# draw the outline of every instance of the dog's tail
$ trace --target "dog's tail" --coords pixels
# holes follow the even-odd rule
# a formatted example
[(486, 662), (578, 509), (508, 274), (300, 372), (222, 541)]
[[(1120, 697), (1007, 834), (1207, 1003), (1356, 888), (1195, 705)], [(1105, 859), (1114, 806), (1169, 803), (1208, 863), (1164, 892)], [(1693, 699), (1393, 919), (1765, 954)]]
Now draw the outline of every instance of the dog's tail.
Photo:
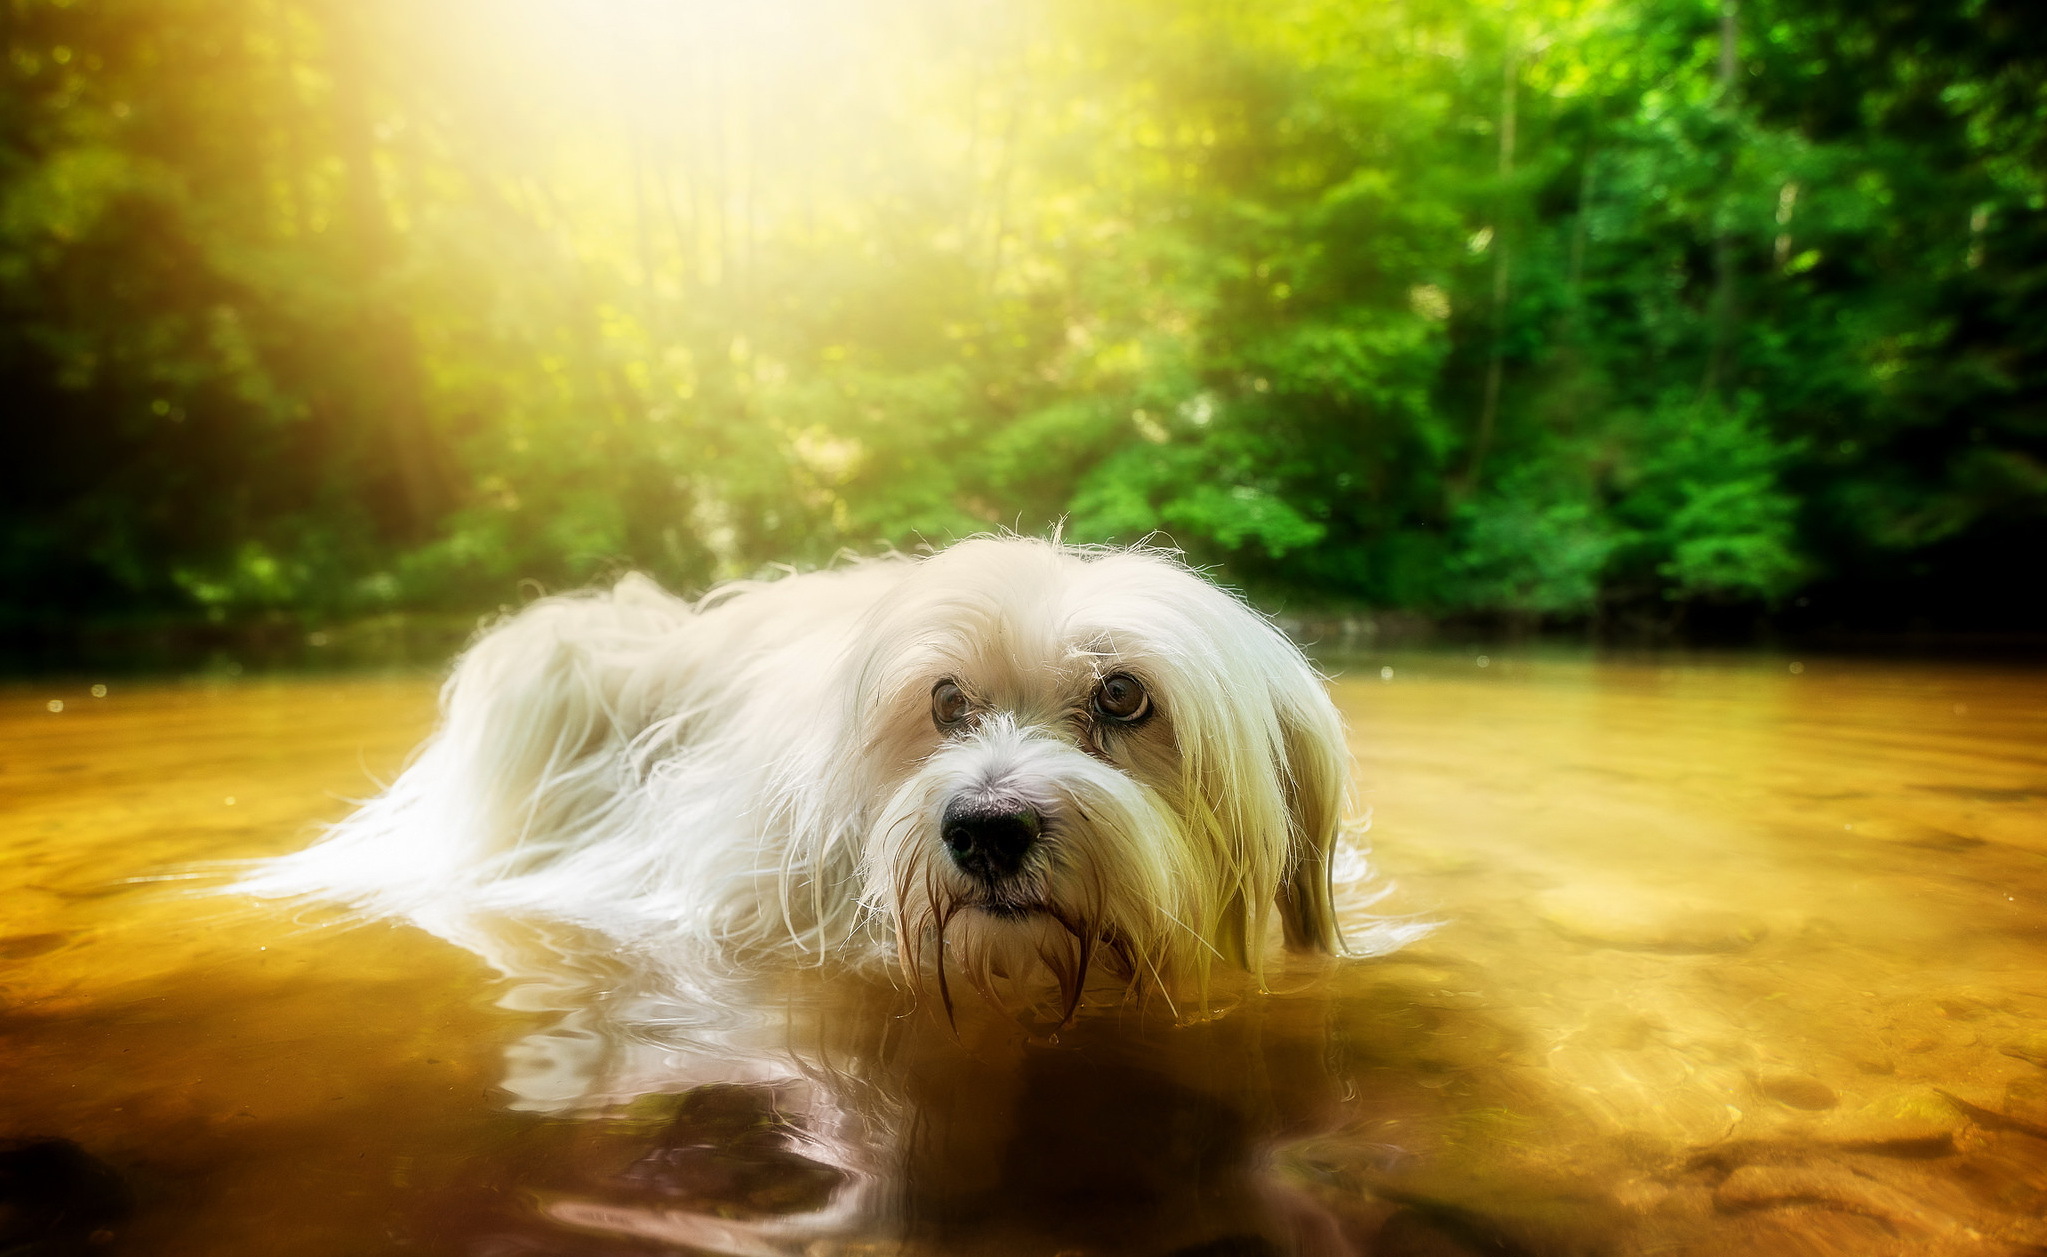
[(443, 691), (441, 726), (392, 785), (304, 851), (262, 863), (228, 889), (260, 897), (327, 901), (373, 916), (420, 916), (488, 891), (489, 887), (540, 867), (608, 828), (634, 765), (629, 749), (661, 697), (650, 691), (648, 664), (694, 615), (689, 604), (664, 592), (643, 576), (628, 576), (609, 592), (572, 594), (543, 599), (487, 630), (459, 660)]

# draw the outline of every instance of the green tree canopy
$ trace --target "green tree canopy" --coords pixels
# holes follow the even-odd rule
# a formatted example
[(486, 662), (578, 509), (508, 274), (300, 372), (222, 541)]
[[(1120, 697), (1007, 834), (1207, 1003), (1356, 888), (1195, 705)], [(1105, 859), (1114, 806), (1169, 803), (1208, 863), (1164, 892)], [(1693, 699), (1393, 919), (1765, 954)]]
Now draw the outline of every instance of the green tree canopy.
[(1387, 4), (869, 0), (828, 7), (785, 0), (6, 0), (0, 7), (0, 362), (15, 419), (0, 489), (0, 617), (17, 626), (139, 613), (348, 615), (390, 607), (490, 605), (524, 579), (570, 585), (630, 563), (685, 589), (778, 563), (1011, 527), (1110, 542), (1164, 537), (1243, 583), (1320, 602), (1561, 620), (1770, 608), (1794, 622), (2037, 628), (2043, 599), (2029, 564), (2046, 540), (2047, 34), (2008, 0), (1927, 6), (1830, 0), (1391, 0)]

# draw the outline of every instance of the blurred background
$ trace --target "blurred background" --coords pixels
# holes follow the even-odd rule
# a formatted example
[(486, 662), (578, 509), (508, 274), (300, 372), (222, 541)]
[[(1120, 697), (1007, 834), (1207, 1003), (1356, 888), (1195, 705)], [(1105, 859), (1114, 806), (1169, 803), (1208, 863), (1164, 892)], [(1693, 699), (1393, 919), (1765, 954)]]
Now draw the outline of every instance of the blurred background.
[(1671, 636), (2031, 634), (2047, 626), (2047, 23), (2014, 0), (1260, 0), (7, 0), (0, 4), (0, 384), (10, 416), (0, 474), (0, 629), (18, 659), (91, 636), (184, 625), (320, 627), (484, 609), (639, 566), (676, 588), (1005, 527), (1095, 542), (1164, 538), (1266, 602), (1305, 615)]

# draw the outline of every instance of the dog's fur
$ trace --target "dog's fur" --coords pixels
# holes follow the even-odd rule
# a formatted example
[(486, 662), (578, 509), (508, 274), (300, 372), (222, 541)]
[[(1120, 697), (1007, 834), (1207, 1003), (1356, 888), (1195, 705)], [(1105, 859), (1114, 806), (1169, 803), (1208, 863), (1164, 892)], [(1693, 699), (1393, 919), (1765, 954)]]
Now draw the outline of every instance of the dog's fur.
[[(909, 975), (961, 973), (982, 991), (1055, 979), (1070, 1018), (1092, 962), (1144, 985), (1204, 981), (1215, 958), (1257, 972), (1273, 933), (1298, 950), (1331, 951), (1341, 946), (1329, 879), (1349, 775), (1342, 725), (1318, 676), (1294, 644), (1241, 602), (1164, 554), (1006, 537), (969, 540), (925, 558), (889, 557), (777, 580), (726, 585), (691, 605), (635, 575), (609, 591), (544, 598), (491, 629), (461, 658), (445, 688), (443, 724), (394, 784), (309, 849), (258, 868), (239, 885), (257, 896), (311, 896), (432, 926), (484, 911), (566, 919), (632, 945), (711, 941), (738, 952), (798, 950), (823, 956), (897, 958)], [(1030, 815), (1039, 833), (1012, 874), (973, 877), (940, 834), (960, 806)], [(1104, 715), (1103, 682), (1133, 678), (1149, 698), (1149, 718), (1122, 724)], [(949, 724), (934, 717), (934, 686), (954, 683), (966, 715)]]

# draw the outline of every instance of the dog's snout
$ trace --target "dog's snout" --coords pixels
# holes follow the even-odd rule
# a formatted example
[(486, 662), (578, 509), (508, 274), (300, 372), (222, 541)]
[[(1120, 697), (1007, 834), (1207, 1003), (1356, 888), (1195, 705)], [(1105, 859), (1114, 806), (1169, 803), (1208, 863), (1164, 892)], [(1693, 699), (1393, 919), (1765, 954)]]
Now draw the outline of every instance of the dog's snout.
[(942, 820), (941, 836), (955, 863), (966, 873), (990, 881), (1017, 874), (1038, 839), (1042, 825), (1038, 812), (1026, 806), (993, 806), (956, 803), (947, 808)]

